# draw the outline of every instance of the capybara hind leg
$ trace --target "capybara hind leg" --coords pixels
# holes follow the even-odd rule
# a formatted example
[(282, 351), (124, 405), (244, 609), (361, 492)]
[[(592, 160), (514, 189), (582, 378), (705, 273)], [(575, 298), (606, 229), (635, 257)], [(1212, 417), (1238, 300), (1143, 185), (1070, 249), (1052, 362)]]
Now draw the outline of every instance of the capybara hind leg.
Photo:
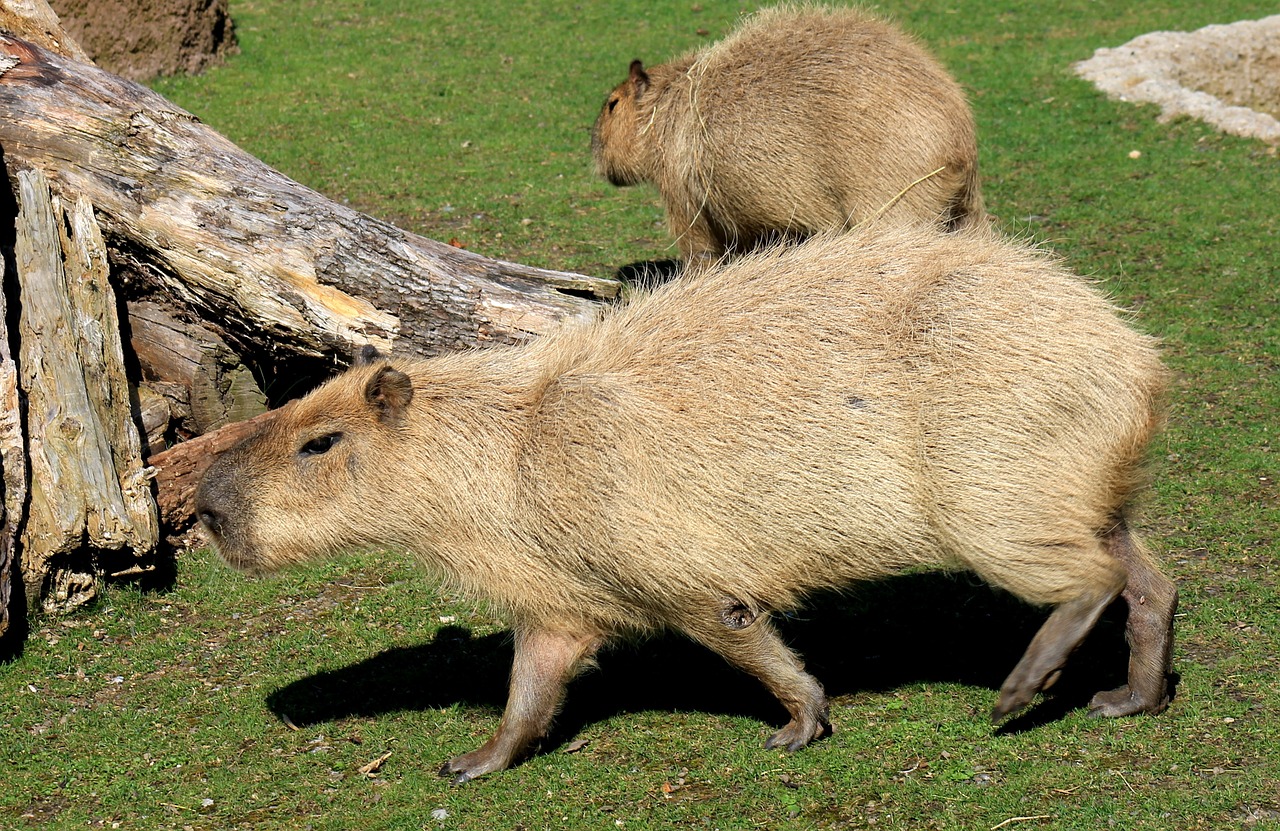
[(831, 732), (826, 695), (820, 683), (804, 670), (803, 663), (781, 640), (764, 616), (752, 616), (745, 626), (739, 626), (744, 619), (728, 617), (709, 626), (704, 623), (686, 630), (694, 638), (719, 654), (732, 664), (759, 679), (787, 710), (791, 717), (790, 722), (767, 740), (765, 748), (783, 747), (793, 752)]
[(1102, 613), (1121, 591), (1118, 583), (1113, 589), (1090, 591), (1075, 599), (1063, 603), (1056, 608), (1039, 630), (1021, 659), (1002, 686), (998, 700), (992, 714), (992, 721), (997, 722), (1003, 718), (1026, 707), (1037, 693), (1049, 688), (1055, 683), (1069, 656), (1091, 630)]
[(497, 732), (478, 750), (453, 758), (441, 767), (440, 776), (453, 776), (453, 784), (459, 784), (491, 772), (504, 769), (525, 754), (535, 742), (545, 735), (560, 704), (567, 683), (581, 666), (593, 656), (604, 640), (598, 635), (586, 635), (535, 629), (517, 632), (508, 703)]
[(1128, 580), (1122, 594), (1128, 606), (1126, 638), (1130, 648), (1128, 683), (1120, 688), (1095, 695), (1089, 705), (1089, 714), (1097, 716), (1123, 716), (1144, 712), (1159, 713), (1169, 704), (1168, 679), (1171, 668), (1174, 614), (1177, 606), (1177, 590), (1173, 583), (1160, 573), (1144, 551), (1141, 543), (1122, 520), (1107, 536), (1108, 551), (1125, 565), (1128, 572)]

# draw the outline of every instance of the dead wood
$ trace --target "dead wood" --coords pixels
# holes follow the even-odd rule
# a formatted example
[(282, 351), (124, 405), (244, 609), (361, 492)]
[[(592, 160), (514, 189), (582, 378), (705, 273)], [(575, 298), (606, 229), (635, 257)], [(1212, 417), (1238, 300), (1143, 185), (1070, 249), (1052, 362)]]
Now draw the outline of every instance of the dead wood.
[(75, 39), (64, 30), (56, 13), (44, 0), (0, 0), (0, 29), (30, 41), (55, 53), (88, 63), (92, 62), (90, 57)]
[[(619, 292), (617, 282), (490, 259), (415, 235), (340, 205), (271, 169), (156, 93), (91, 65), (59, 27), (34, 13), (18, 21), (13, 10), (43, 6), (43, 0), (0, 0), (0, 28), (22, 36), (0, 33), (0, 166), (20, 204), (19, 230), (5, 287), (10, 305), (21, 305), (20, 331), (5, 332), (0, 308), (0, 450), (5, 510), (0, 520), (0, 609), (7, 609), (6, 563), (20, 557), (28, 597), (50, 608), (67, 609), (93, 596), (101, 576), (145, 570), (159, 532), (147, 474), (154, 474), (160, 516), (171, 532), (190, 525), (195, 484), (211, 459), (273, 415), (216, 428), (259, 411), (267, 404), (253, 373), (317, 359), (334, 369), (363, 344), (423, 356), (490, 343), (522, 343), (554, 328), (564, 319), (588, 316)], [(208, 435), (157, 453), (167, 439), (211, 431)], [(266, 380), (290, 390), (286, 369)]]
[(342, 206), (274, 171), (156, 93), (85, 63), (53, 54), (22, 39), (0, 35), (0, 144), (8, 168), (43, 170), (57, 193), (85, 195), (94, 205), (130, 297), (153, 293), (192, 310), (233, 344), (308, 356), (348, 355), (364, 343), (425, 355), (486, 343), (519, 343), (555, 327), (562, 318), (592, 314), (598, 300), (616, 295), (616, 281), (544, 270), (482, 257), (405, 231)]
[(8, 630), (10, 622), (11, 575), (14, 571), (18, 532), (26, 500), (27, 485), (26, 474), (26, 463), (20, 415), (16, 365), (11, 354), (7, 322), (8, 318), (7, 303), (0, 291), (0, 488), (2, 492), (0, 502), (0, 637)]
[(96, 594), (96, 576), (126, 559), (131, 565), (150, 558), (160, 534), (134, 421), (116, 314), (116, 301), (107, 278), (106, 251), (88, 202), (82, 199), (64, 208), (39, 171), (18, 173), (19, 205), (14, 254), (21, 309), (19, 319), (19, 381), (26, 404), (26, 445), (31, 483), (23, 532), (21, 567), (29, 598), (42, 598), (47, 610), (78, 606)]

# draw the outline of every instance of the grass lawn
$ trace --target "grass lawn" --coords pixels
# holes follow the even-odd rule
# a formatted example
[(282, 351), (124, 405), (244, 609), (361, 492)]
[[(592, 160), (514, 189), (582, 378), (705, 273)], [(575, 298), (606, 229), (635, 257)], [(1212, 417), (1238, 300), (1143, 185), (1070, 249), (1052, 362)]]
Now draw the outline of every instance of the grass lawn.
[[(1275, 13), (1260, 0), (1000, 3), (896, 0), (876, 5), (921, 37), (970, 91), (978, 120), (986, 204), (1008, 233), (1044, 240), (1081, 273), (1098, 278), (1164, 346), (1178, 379), (1141, 528), (1181, 591), (1175, 664), (1177, 699), (1162, 716), (1100, 721), (1084, 716), (1083, 702), (1124, 675), (1123, 621), (1108, 618), (1074, 659), (1055, 694), (998, 731), (986, 720), (1000, 684), (1044, 616), (963, 576), (904, 576), (819, 605), (783, 626), (833, 697), (834, 736), (794, 755), (760, 748), (784, 714), (755, 683), (680, 640), (666, 639), (609, 651), (599, 670), (576, 681), (547, 750), (516, 768), (455, 789), (434, 774), (444, 759), (475, 748), (498, 726), (511, 650), (503, 625), (474, 604), (443, 594), (395, 554), (352, 557), (254, 581), (227, 570), (207, 550), (181, 555), (171, 587), (112, 587), (95, 607), (65, 619), (34, 619), (24, 649), (0, 670), (0, 829), (105, 827), (135, 829), (543, 829), (547, 828), (1218, 829), (1280, 827), (1280, 541), (1280, 416), (1280, 156), (1262, 143), (1222, 136), (1197, 122), (1156, 123), (1154, 110), (1108, 101), (1071, 73), (1070, 64), (1156, 28), (1181, 30)], [(652, 64), (721, 35), (749, 7), (735, 2), (412, 2), (400, 0), (232, 0), (243, 52), (205, 77), (159, 80), (158, 90), (285, 174), (360, 210), (489, 256), (607, 276), (628, 263), (676, 256), (654, 190), (617, 190), (591, 176), (588, 132), (602, 99), (636, 56)]]

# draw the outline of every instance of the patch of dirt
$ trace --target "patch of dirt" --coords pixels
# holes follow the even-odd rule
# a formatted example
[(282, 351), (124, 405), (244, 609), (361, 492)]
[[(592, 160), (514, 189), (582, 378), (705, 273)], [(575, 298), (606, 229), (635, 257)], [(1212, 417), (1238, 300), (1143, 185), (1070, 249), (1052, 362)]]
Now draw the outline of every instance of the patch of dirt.
[(1161, 107), (1161, 121), (1184, 115), (1198, 118), (1227, 133), (1280, 144), (1280, 14), (1257, 20), (1207, 26), (1193, 32), (1149, 32), (1117, 48), (1099, 48), (1091, 59), (1075, 64), (1075, 72), (1114, 99), (1138, 103), (1155, 103)]
[(103, 69), (133, 80), (142, 81), (161, 75), (196, 74), (238, 50), (226, 0), (50, 0), (50, 5), (58, 15), (64, 28)]

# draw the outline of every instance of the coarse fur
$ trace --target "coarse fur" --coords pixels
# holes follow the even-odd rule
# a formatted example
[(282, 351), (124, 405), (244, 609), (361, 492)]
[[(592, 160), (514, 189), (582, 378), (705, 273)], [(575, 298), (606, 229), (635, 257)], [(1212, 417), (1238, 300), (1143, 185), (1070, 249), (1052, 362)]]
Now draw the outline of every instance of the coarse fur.
[(517, 649), (507, 713), (490, 743), (445, 765), (458, 782), (510, 765), (547, 731), (568, 679), (608, 640), (663, 629), (682, 631), (762, 680), (792, 715), (769, 743), (796, 749), (829, 731), (823, 689), (777, 636), (768, 617), (800, 606), (810, 594), (918, 566), (968, 570), (1030, 602), (1056, 607), (1001, 691), (994, 718), (1019, 710), (1050, 684), (1103, 609), (1122, 593), (1129, 603), (1130, 685), (1094, 698), (1093, 712), (1112, 716), (1165, 708), (1175, 593), (1126, 524), (1126, 512), (1142, 482), (1144, 450), (1158, 425), (1165, 374), (1152, 339), (1135, 331), (1098, 291), (1031, 247), (1005, 242), (984, 228), (951, 235), (929, 228), (865, 228), (754, 252), (697, 277), (684, 276), (588, 323), (568, 325), (526, 346), (493, 348), (416, 361), (367, 356), (364, 362), (286, 408), (260, 433), (215, 461), (198, 489), (198, 510), (226, 560), (244, 569), (267, 570), (352, 547), (403, 547), (467, 595), (486, 600), (514, 626)]
[(722, 41), (646, 71), (641, 61), (632, 62), (628, 78), (607, 97), (592, 131), (592, 150), (597, 172), (617, 186), (654, 182), (665, 204), (669, 223), (686, 264), (700, 268), (721, 257), (777, 239), (802, 238), (820, 230), (845, 229), (878, 216), (911, 223), (935, 221), (948, 229), (987, 220), (980, 192), (975, 123), (963, 91), (940, 64), (904, 32), (860, 9), (783, 5), (756, 13)]

